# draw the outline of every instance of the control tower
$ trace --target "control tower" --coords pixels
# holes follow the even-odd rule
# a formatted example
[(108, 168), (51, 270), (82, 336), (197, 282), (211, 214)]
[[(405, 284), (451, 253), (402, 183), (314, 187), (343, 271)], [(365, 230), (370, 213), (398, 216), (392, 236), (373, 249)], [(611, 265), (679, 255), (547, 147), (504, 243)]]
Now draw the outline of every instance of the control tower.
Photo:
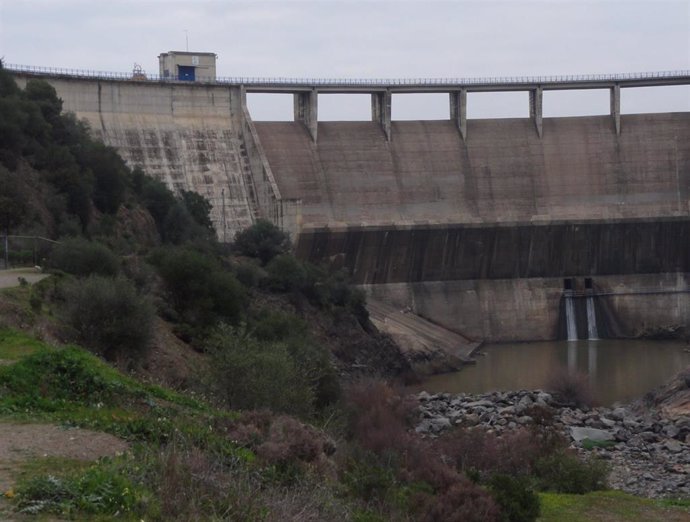
[(198, 52), (176, 51), (169, 51), (158, 56), (159, 60), (159, 73), (162, 78), (184, 81), (210, 82), (216, 80), (216, 61), (217, 57), (216, 53)]

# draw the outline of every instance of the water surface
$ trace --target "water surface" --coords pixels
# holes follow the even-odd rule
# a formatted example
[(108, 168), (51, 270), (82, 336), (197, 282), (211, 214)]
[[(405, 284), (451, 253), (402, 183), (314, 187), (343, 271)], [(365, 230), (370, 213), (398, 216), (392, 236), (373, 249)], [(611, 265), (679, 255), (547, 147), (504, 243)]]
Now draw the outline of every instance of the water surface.
[(484, 345), (481, 350), (486, 356), (478, 356), (476, 365), (466, 367), (458, 372), (433, 376), (414, 389), (436, 393), (440, 392), (459, 393), (480, 393), (496, 390), (509, 390), (547, 388), (550, 377), (560, 369), (565, 368), (585, 373), (589, 376), (596, 401), (603, 405), (627, 401), (640, 397), (657, 386), (663, 384), (690, 364), (690, 347), (683, 341), (615, 340), (600, 340), (596, 341), (562, 341)]

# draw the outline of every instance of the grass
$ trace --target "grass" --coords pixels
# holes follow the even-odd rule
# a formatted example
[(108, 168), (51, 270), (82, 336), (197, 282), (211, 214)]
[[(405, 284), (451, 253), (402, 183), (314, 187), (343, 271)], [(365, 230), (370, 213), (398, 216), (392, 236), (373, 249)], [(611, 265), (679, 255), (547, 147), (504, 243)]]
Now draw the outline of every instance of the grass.
[(1, 329), (0, 334), (0, 354), (14, 357), (16, 362), (9, 366), (0, 366), (0, 415), (17, 420), (45, 421), (105, 431), (132, 441), (165, 442), (174, 432), (203, 447), (210, 446), (222, 453), (231, 453), (237, 449), (213, 429), (213, 424), (237, 417), (234, 412), (220, 411), (193, 397), (157, 386), (142, 383), (123, 374), (97, 357), (77, 347), (55, 348), (10, 329)]
[(589, 522), (593, 521), (610, 522), (656, 522), (660, 521), (671, 522), (687, 522), (690, 518), (690, 502), (684, 500), (678, 501), (654, 500), (641, 498), (618, 491), (599, 491), (582, 495), (539, 493), (542, 505), (542, 515), (539, 519), (540, 522)]
[(46, 346), (36, 339), (25, 334), (11, 329), (0, 329), (0, 359), (15, 361), (34, 353)]
[(128, 377), (87, 351), (75, 346), (55, 348), (11, 329), (0, 329), (0, 355), (16, 361), (10, 366), (0, 366), (0, 416), (14, 420), (49, 422), (110, 432), (134, 443), (131, 451), (120, 457), (102, 459), (95, 463), (86, 463), (58, 458), (31, 459), (22, 465), (17, 486), (12, 499), (15, 509), (27, 514), (53, 514), (86, 520), (139, 519), (143, 513), (154, 520), (158, 501), (150, 490), (145, 476), (150, 471), (163, 443), (172, 442), (181, 448), (196, 448), (213, 456), (213, 462), (220, 466), (250, 466), (255, 458), (253, 453), (231, 441), (220, 428), (236, 417), (236, 413), (217, 409), (197, 398), (157, 386), (149, 385)]

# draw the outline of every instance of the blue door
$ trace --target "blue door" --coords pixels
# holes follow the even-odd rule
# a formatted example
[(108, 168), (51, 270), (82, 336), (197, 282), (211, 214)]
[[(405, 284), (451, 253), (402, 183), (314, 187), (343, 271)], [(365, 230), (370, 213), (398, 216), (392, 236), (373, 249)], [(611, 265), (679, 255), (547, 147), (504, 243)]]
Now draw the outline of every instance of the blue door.
[(195, 67), (191, 66), (179, 66), (179, 80), (184, 81), (195, 81)]

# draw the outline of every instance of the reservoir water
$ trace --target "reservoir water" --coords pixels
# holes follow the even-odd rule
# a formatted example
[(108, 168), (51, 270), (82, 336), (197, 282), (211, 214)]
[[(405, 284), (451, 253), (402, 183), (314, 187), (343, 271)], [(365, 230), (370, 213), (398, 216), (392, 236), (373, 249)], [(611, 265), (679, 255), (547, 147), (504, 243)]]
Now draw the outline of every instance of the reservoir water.
[(484, 345), (479, 351), (487, 355), (476, 357), (478, 364), (468, 366), (457, 372), (433, 376), (413, 388), (418, 391), (425, 390), (431, 393), (482, 393), (495, 390), (509, 390), (546, 388), (550, 377), (560, 369), (565, 368), (588, 374), (596, 402), (602, 405), (610, 405), (615, 402), (625, 402), (642, 396), (656, 387), (666, 382), (676, 374), (690, 364), (690, 346), (682, 341), (622, 340), (597, 340), (593, 341), (563, 341)]

